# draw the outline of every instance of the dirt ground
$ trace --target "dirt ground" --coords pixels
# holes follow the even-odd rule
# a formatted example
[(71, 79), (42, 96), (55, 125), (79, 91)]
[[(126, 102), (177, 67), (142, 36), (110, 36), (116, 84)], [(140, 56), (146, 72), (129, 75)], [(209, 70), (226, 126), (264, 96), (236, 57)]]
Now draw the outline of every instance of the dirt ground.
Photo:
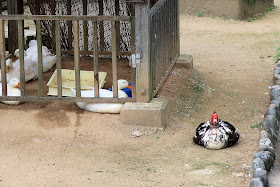
[[(258, 129), (249, 127), (262, 120), (269, 103), (269, 87), (273, 84), (272, 80), (273, 70), (275, 66), (273, 56), (279, 46), (280, 27), (279, 23), (280, 11), (278, 8), (272, 12), (266, 14), (262, 19), (250, 22), (231, 20), (224, 20), (220, 18), (194, 17), (181, 15), (181, 53), (194, 55), (194, 69), (189, 71), (175, 66), (170, 75), (157, 96), (169, 99), (171, 104), (171, 111), (169, 121), (165, 130), (145, 127), (125, 126), (121, 123), (119, 115), (97, 114), (81, 110), (73, 103), (64, 104), (58, 103), (25, 103), (19, 106), (8, 106), (0, 103), (1, 124), (0, 129), (0, 186), (186, 186), (190, 187), (199, 186), (225, 187), (234, 186), (248, 186), (250, 179), (249, 173), (253, 155), (256, 151), (258, 146)], [(195, 128), (202, 122), (209, 119), (213, 111), (217, 112), (222, 120), (231, 122), (238, 130), (241, 136), (238, 144), (232, 147), (220, 150), (209, 150), (194, 144), (192, 140)], [(144, 135), (137, 138), (131, 137), (131, 132), (138, 128)], [(276, 5), (280, 6), (280, 0), (275, 0)]]

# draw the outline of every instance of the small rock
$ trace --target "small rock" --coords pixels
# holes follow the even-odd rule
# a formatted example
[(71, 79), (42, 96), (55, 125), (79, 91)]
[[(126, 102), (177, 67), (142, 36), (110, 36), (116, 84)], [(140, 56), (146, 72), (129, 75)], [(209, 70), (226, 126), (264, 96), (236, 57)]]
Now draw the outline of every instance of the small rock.
[(131, 136), (135, 137), (139, 137), (143, 135), (140, 131), (139, 129), (135, 129), (137, 130), (133, 130), (131, 133)]
[(257, 152), (253, 157), (254, 159), (259, 158), (261, 158), (263, 160), (267, 171), (270, 171), (271, 167), (273, 166), (274, 160), (272, 157), (272, 154), (268, 151), (260, 151), (262, 152)]
[(268, 180), (267, 171), (265, 170), (257, 169), (253, 177), (256, 178), (260, 178), (262, 181), (264, 186), (267, 187), (268, 187)]
[(265, 167), (265, 165), (262, 159), (261, 158), (257, 158), (255, 159), (254, 159), (252, 163), (252, 168), (251, 166), (252, 170), (252, 171), (253, 176), (258, 168), (259, 168), (263, 170), (267, 169)]
[(255, 178), (251, 179), (250, 183), (250, 187), (264, 187), (264, 185), (261, 179), (262, 178)]

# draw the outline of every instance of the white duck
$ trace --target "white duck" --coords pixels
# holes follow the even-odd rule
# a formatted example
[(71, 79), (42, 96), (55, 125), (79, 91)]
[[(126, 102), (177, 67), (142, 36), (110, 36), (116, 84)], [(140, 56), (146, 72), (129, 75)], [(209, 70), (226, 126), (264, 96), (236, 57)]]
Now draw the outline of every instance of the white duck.
[[(19, 88), (20, 88), (20, 83), (18, 79), (16, 78), (14, 78), (10, 80), (7, 85), (7, 95), (10, 96), (21, 96), (21, 92)], [(6, 104), (13, 105), (17, 105), (21, 102), (19, 101), (0, 101)], [(2, 97), (2, 83), (0, 83), (0, 94)]]
[[(19, 53), (19, 49), (18, 49), (14, 52), (14, 56), (6, 60), (6, 72), (7, 82), (8, 82), (13, 78), (21, 79), (20, 78), (20, 66)], [(31, 56), (28, 56), (26, 52), (24, 50), (24, 61), (25, 77), (25, 81), (27, 81), (38, 78), (38, 74), (37, 63), (33, 61), (32, 60)], [(0, 81), (1, 79), (1, 71), (0, 73)]]
[[(50, 70), (56, 62), (56, 55), (53, 55), (50, 51), (46, 46), (42, 46), (42, 52), (43, 68), (43, 72), (46, 72)], [(26, 51), (27, 55), (32, 57), (32, 60), (37, 63), (38, 63), (38, 56), (37, 41), (35, 40), (31, 40), (29, 43), (29, 47)]]
[[(120, 113), (120, 111), (123, 105), (122, 103), (93, 103), (77, 102), (77, 105), (81, 108), (92, 112), (103, 113)], [(123, 89), (129, 86), (129, 83), (125, 80), (118, 80), (118, 98), (126, 98), (128, 97), (126, 93), (120, 89)], [(113, 98), (113, 92), (105, 89), (99, 89), (99, 97), (104, 98)], [(81, 97), (94, 97), (94, 89), (91, 90), (81, 91)], [(76, 96), (76, 92), (75, 89), (71, 89), (73, 93), (74, 96)]]

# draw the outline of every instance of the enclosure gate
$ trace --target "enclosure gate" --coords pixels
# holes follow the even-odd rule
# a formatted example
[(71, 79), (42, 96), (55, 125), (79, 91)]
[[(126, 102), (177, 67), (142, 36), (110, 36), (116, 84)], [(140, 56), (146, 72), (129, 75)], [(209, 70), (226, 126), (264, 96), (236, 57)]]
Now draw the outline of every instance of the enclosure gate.
[(150, 53), (151, 63), (151, 71), (152, 93), (152, 98), (155, 96), (167, 77), (175, 63), (180, 52), (179, 41), (179, 15), (178, 0), (160, 0), (150, 9), (150, 24), (151, 48)]
[[(120, 21), (129, 21), (131, 25), (131, 41), (135, 41), (134, 17), (128, 16), (82, 16), (60, 15), (61, 16), (52, 15), (0, 15), (0, 50), (2, 86), (2, 95), (0, 99), (4, 101), (38, 101), (42, 102), (47, 101), (79, 102), (112, 103), (123, 103), (136, 101), (135, 96), (135, 70), (132, 70), (132, 77), (133, 89), (132, 98), (118, 98), (117, 77), (117, 39), (116, 35), (118, 26)], [(98, 73), (99, 69), (98, 57), (99, 57), (97, 36), (98, 32), (97, 27), (98, 21), (110, 21), (112, 25), (112, 51), (109, 53), (105, 53), (112, 55), (113, 92), (113, 98), (99, 98), (99, 77)], [(13, 96), (7, 96), (6, 66), (5, 45), (4, 22), (6, 20), (16, 20), (18, 24), (18, 40), (20, 55), (19, 57), (20, 61), (20, 70), (21, 96), (17, 97)], [(58, 97), (44, 96), (43, 81), (42, 45), (41, 22), (43, 20), (50, 20), (56, 26), (53, 27), (55, 35), (55, 45), (57, 60), (56, 64), (57, 74), (57, 81)], [(93, 52), (92, 50), (94, 69), (94, 93), (95, 97), (81, 97), (80, 68), (80, 59), (79, 36), (79, 26), (78, 21), (91, 21), (93, 25)], [(76, 93), (76, 97), (62, 97), (61, 52), (61, 47), (60, 28), (59, 21), (64, 20), (69, 22), (73, 21), (74, 49), (75, 77)], [(23, 21), (25, 20), (32, 20), (36, 21), (36, 30), (38, 54), (38, 81), (39, 85), (38, 96), (27, 96), (25, 90), (25, 81), (24, 58), (24, 44)], [(135, 46), (134, 42), (131, 42), (131, 53), (135, 53)]]

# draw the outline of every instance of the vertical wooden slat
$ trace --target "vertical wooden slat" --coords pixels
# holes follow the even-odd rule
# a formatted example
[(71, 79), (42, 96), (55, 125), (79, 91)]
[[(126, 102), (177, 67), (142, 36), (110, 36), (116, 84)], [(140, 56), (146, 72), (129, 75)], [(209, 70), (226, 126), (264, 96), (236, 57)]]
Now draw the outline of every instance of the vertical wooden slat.
[[(73, 36), (72, 29), (72, 21), (68, 21), (67, 23), (68, 27), (68, 49), (71, 50), (72, 50), (72, 39), (73, 41), (72, 34)], [(72, 7), (71, 3), (71, 0), (67, 0), (67, 14), (70, 15), (71, 15), (71, 5)]]
[(95, 97), (99, 97), (99, 71), (98, 54), (98, 46), (97, 29), (97, 21), (93, 21), (93, 55), (94, 71), (94, 87), (95, 91), (94, 93)]
[(44, 93), (43, 82), (43, 69), (42, 52), (42, 41), (41, 26), (41, 22), (40, 20), (36, 20), (36, 30), (37, 42), (38, 58), (38, 78), (39, 88), (38, 93), (40, 97), (43, 97)]
[(24, 37), (23, 26), (23, 22), (24, 21), (20, 20), (18, 22), (18, 44), (19, 52), (20, 68), (20, 75), (21, 91), (21, 96), (25, 96), (25, 78), (24, 61)]
[(137, 64), (136, 75), (136, 98), (137, 102), (149, 102), (151, 98), (151, 94), (152, 90), (151, 88), (151, 84), (150, 59), (150, 31), (149, 33), (150, 27), (150, 1), (147, 2), (149, 3), (136, 3), (135, 6), (135, 29), (136, 33), (135, 34), (136, 38), (135, 42), (136, 48), (136, 54), (139, 54), (141, 59), (141, 63)]
[[(99, 24), (100, 40), (100, 51), (104, 51), (104, 22), (102, 21), (100, 21)], [(99, 15), (102, 16), (103, 16), (103, 0), (99, 0)]]
[(79, 26), (78, 21), (74, 21), (73, 23), (74, 33), (74, 55), (75, 71), (75, 75), (76, 91), (76, 97), (81, 97), (81, 93), (80, 76), (80, 56), (79, 39)]
[(113, 83), (113, 97), (118, 97), (118, 93), (117, 78), (117, 55), (116, 38), (116, 23), (115, 21), (111, 21), (112, 31), (112, 67)]
[[(120, 51), (120, 22), (118, 22), (120, 21), (116, 22), (116, 45), (117, 49), (115, 50)], [(115, 0), (115, 12), (116, 16), (117, 16), (121, 15), (119, 14), (120, 10), (120, 5), (119, 0)]]
[[(52, 35), (52, 44), (54, 51), (56, 46), (55, 43), (56, 45), (56, 36), (57, 32), (56, 34), (55, 29), (56, 26), (55, 21), (52, 21), (52, 31), (51, 29)], [(51, 14), (54, 15), (57, 13), (55, 11), (56, 7), (56, 2), (55, 0), (51, 0)]]
[(5, 35), (4, 24), (4, 20), (0, 20), (0, 47), (1, 63), (1, 72), (2, 92), (2, 96), (7, 96), (7, 89), (6, 72), (6, 57), (5, 50), (6, 52), (5, 41)]
[(168, 22), (168, 0), (164, 3), (163, 11), (164, 9), (164, 21), (163, 19), (164, 25), (164, 54), (165, 62), (164, 66), (163, 77), (165, 76), (170, 63), (168, 57), (168, 51), (169, 53), (168, 44), (168, 25), (169, 27)]
[[(83, 24), (84, 40), (84, 51), (88, 51), (88, 21), (84, 21)], [(88, 2), (87, 0), (83, 0), (83, 15), (87, 15), (87, 8)]]
[[(131, 54), (135, 54), (136, 50), (135, 52), (135, 17), (131, 17), (130, 21), (131, 23)], [(136, 96), (136, 68), (133, 68), (131, 65), (131, 71), (132, 87), (132, 97), (135, 98)]]
[[(11, 54), (15, 53), (14, 52), (18, 47), (18, 37), (17, 32), (14, 32), (18, 29), (17, 26), (17, 22), (12, 20), (9, 20), (8, 23), (8, 49), (10, 53)], [(16, 1), (14, 0), (7, 0), (7, 3), (8, 15), (11, 15), (16, 14)]]
[(35, 13), (36, 15), (40, 15), (40, 0), (35, 0)]
[(56, 63), (57, 75), (57, 85), (58, 97), (62, 97), (62, 82), (61, 65), (61, 45), (60, 30), (60, 26), (59, 21), (55, 21), (55, 31), (56, 35), (55, 39), (56, 43), (56, 59), (57, 59)]
[(179, 0), (175, 0), (177, 6), (176, 7), (176, 24), (177, 22), (176, 30), (177, 28), (176, 32), (177, 36), (176, 38), (177, 46), (176, 45), (177, 49), (177, 54), (175, 55), (179, 56), (180, 52), (180, 28), (179, 30), (180, 26), (179, 11)]

